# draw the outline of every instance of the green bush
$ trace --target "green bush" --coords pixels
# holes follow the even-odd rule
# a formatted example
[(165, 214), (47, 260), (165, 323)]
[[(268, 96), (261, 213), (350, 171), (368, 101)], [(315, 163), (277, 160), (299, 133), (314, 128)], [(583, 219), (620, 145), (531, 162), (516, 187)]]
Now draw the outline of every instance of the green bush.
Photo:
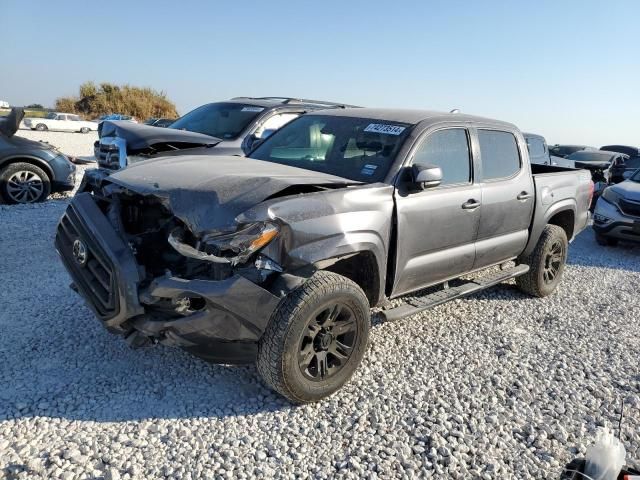
[(108, 83), (101, 83), (99, 86), (90, 81), (80, 85), (78, 97), (61, 97), (56, 100), (56, 110), (66, 112), (79, 114), (87, 118), (93, 118), (103, 115), (116, 113), (133, 116), (141, 120), (152, 117), (176, 118), (178, 115), (175, 105), (167, 98), (165, 93), (154, 90), (148, 87), (135, 87), (128, 85), (120, 86)]

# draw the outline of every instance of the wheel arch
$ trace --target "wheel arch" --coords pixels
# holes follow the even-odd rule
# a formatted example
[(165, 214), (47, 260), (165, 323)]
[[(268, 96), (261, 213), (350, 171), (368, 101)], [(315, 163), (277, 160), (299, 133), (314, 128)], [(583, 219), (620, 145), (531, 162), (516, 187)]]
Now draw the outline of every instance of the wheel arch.
[(565, 232), (568, 240), (572, 240), (575, 227), (575, 212), (573, 209), (567, 208), (556, 213), (550, 218), (548, 219), (547, 224), (556, 225), (562, 228)]
[(526, 247), (521, 256), (528, 256), (534, 249), (546, 225), (551, 224), (562, 227), (567, 235), (567, 239), (571, 241), (575, 232), (576, 210), (576, 205), (574, 200), (568, 199), (550, 206), (541, 218), (534, 216), (533, 224), (530, 230), (530, 236)]
[(365, 250), (347, 256), (329, 259), (319, 263), (319, 266), (325, 266), (321, 270), (329, 271), (343, 276), (350, 279), (362, 289), (372, 307), (378, 304), (380, 300), (381, 290), (381, 284), (380, 273), (377, 260), (375, 254), (369, 250)]
[(26, 163), (31, 164), (42, 169), (47, 175), (50, 182), (52, 182), (55, 178), (54, 172), (48, 163), (42, 159), (38, 157), (30, 155), (14, 155), (3, 158), (0, 162), (0, 169), (3, 169), (10, 164), (19, 163)]

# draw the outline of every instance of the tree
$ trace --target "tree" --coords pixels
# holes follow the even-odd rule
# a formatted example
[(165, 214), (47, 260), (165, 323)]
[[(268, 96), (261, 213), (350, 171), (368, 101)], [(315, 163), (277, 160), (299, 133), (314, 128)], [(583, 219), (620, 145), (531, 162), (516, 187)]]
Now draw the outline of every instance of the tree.
[(25, 108), (36, 109), (44, 109), (43, 105), (36, 103), (32, 104), (30, 104), (25, 107)]
[(128, 85), (119, 86), (111, 83), (101, 83), (97, 86), (92, 80), (82, 84), (79, 88), (79, 97), (61, 97), (56, 100), (56, 110), (80, 114), (88, 118), (94, 118), (102, 115), (116, 113), (133, 116), (140, 119), (152, 117), (159, 117), (176, 118), (178, 114), (174, 103), (169, 100), (164, 92), (154, 90), (148, 87), (136, 87)]

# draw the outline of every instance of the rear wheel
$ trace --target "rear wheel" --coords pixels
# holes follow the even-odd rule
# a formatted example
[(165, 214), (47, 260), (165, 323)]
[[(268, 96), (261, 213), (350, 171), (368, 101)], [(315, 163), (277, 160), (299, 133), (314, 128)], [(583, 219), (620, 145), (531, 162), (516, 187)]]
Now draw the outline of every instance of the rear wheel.
[(601, 246), (616, 246), (618, 243), (618, 239), (605, 236), (601, 234), (597, 233), (595, 233), (595, 239), (597, 243)]
[(47, 125), (42, 123), (38, 123), (35, 128), (38, 131), (44, 131), (48, 130), (48, 129)]
[(544, 297), (551, 294), (556, 289), (562, 278), (566, 262), (568, 250), (568, 241), (564, 229), (555, 225), (547, 225), (544, 229), (533, 252), (526, 258), (522, 257), (518, 259), (518, 263), (528, 264), (530, 268), (528, 273), (516, 278), (516, 284), (524, 292), (537, 297)]
[(90, 129), (87, 127), (83, 127), (80, 129), (80, 133), (86, 134), (90, 132)]
[(50, 193), (51, 186), (49, 177), (42, 169), (34, 165), (27, 163), (20, 162), (7, 165), (0, 172), (0, 194), (5, 202), (9, 204), (28, 203), (34, 203), (44, 201)]
[(257, 368), (265, 383), (293, 403), (306, 403), (320, 400), (332, 394), (348, 381), (360, 363), (367, 346), (370, 326), (370, 313), (368, 300), (358, 285), (345, 277), (331, 272), (320, 271), (315, 273), (310, 279), (284, 299), (274, 313), (258, 346)]

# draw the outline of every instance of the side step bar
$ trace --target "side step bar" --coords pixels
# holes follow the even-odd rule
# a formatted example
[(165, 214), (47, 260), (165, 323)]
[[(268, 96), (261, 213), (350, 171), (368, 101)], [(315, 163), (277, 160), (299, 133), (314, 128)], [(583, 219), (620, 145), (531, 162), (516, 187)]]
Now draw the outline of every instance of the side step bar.
[(492, 274), (484, 276), (458, 286), (444, 289), (421, 297), (412, 297), (403, 305), (379, 312), (383, 321), (388, 321), (397, 320), (420, 312), (458, 298), (472, 294), (496, 285), (502, 282), (519, 276), (527, 273), (530, 269), (528, 265), (519, 265), (505, 270), (500, 270)]

